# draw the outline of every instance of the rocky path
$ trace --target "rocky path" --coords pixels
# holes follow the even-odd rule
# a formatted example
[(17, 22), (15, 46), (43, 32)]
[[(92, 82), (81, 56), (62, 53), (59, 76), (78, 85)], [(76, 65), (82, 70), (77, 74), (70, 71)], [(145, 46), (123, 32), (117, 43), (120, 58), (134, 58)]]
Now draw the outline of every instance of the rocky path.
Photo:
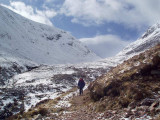
[(134, 112), (127, 109), (119, 110), (109, 110), (105, 109), (103, 112), (99, 112), (98, 113), (97, 108), (94, 103), (95, 102), (92, 102), (89, 96), (89, 92), (90, 91), (86, 90), (84, 91), (84, 95), (80, 96), (78, 95), (71, 98), (70, 97), (70, 102), (72, 105), (60, 114), (58, 116), (55, 120), (155, 120), (151, 118), (150, 117), (145, 115), (146, 114), (142, 115), (140, 114), (144, 111), (143, 110), (141, 107), (142, 111), (135, 110), (135, 114)]
[(88, 90), (85, 90), (83, 95), (79, 96), (79, 95), (73, 97), (71, 101), (72, 105), (68, 110), (69, 111), (67, 111), (58, 118), (57, 120), (104, 120), (103, 115), (104, 114), (97, 113), (92, 111), (94, 110), (90, 109), (89, 104), (87, 104), (89, 99), (88, 95), (86, 94), (88, 94)]

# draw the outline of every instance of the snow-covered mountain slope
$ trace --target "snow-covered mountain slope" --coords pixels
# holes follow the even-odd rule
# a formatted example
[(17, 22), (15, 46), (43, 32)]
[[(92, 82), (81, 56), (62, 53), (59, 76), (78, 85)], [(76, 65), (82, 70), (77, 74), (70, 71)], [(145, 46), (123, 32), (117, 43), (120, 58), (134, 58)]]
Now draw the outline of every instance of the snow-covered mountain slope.
[(31, 68), (35, 68), (37, 65), (37, 64), (27, 59), (23, 59), (26, 58), (22, 56), (16, 53), (15, 53), (9, 49), (7, 49), (0, 45), (0, 86), (2, 86), (6, 84), (10, 78), (16, 74), (17, 74), (33, 69)]
[(16, 53), (13, 51), (9, 49), (5, 48), (4, 47), (0, 45), (0, 66), (3, 67), (9, 68), (10, 67), (14, 65), (12, 64), (16, 64), (22, 67), (30, 66), (34, 66), (37, 65), (37, 64), (26, 58), (25, 60), (25, 56), (19, 55), (21, 54)]
[(155, 24), (148, 29), (139, 39), (134, 42), (130, 44), (120, 52), (114, 57), (112, 58), (118, 61), (123, 62), (125, 60), (129, 59), (129, 58), (134, 56), (142, 52), (143, 52), (148, 49), (158, 44), (159, 42), (160, 44), (160, 24), (159, 23)]
[(86, 47), (72, 36), (64, 31), (57, 28), (38, 23), (34, 22), (19, 15), (4, 7), (0, 6), (0, 48), (6, 48), (3, 51), (7, 49), (7, 51), (13, 51), (14, 54), (18, 54), (22, 58), (27, 59), (36, 63), (41, 64), (49, 64), (76, 63), (80, 62), (93, 61), (98, 59), (100, 58), (93, 53)]

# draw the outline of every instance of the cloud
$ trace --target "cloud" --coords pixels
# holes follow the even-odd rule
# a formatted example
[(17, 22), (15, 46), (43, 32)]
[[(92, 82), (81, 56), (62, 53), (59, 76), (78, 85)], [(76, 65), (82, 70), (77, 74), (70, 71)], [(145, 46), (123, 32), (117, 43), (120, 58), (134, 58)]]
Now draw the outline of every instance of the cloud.
[(50, 3), (51, 2), (53, 1), (51, 0), (46, 0), (46, 2)]
[(85, 44), (89, 48), (98, 55), (103, 58), (110, 57), (115, 55), (126, 46), (131, 42), (127, 41), (124, 41), (119, 37), (115, 35), (109, 34), (107, 35), (100, 35), (93, 38), (84, 38), (80, 39), (81, 42)]
[(19, 14), (27, 18), (40, 23), (46, 24), (51, 26), (53, 25), (51, 21), (49, 20), (52, 18), (58, 14), (53, 10), (55, 9), (50, 9), (46, 7), (44, 9), (46, 10), (41, 10), (43, 11), (36, 9), (38, 8), (34, 9), (32, 6), (26, 5), (26, 4), (22, 2), (18, 2), (10, 1), (10, 5), (8, 6), (9, 5), (0, 4), (5, 7), (6, 7)]
[(160, 2), (159, 0), (155, 1), (156, 0), (65, 0), (61, 9), (61, 13), (66, 15), (67, 16), (71, 16), (73, 17), (72, 22), (79, 23), (86, 25), (94, 25), (92, 24), (99, 25), (104, 23), (108, 23), (112, 22), (120, 24), (123, 24), (129, 27), (134, 27), (138, 28), (144, 25), (148, 25), (149, 24), (151, 25), (158, 21), (159, 21), (160, 17), (159, 10), (160, 12), (160, 6), (159, 8)]

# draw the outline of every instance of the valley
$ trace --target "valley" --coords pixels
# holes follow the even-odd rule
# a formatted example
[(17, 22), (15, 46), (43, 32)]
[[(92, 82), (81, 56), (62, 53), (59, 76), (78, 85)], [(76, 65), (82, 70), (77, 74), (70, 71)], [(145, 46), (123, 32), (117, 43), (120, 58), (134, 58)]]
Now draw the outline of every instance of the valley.
[[(57, 28), (34, 22), (21, 16), (6, 8), (0, 6), (0, 86), (0, 119), (17, 120), (37, 120), (41, 119), (48, 120), (73, 120), (84, 120), (82, 119), (91, 120), (136, 120), (140, 119), (150, 120), (152, 119), (159, 120), (160, 104), (159, 86), (160, 76), (159, 66), (160, 60), (160, 24), (158, 23), (152, 26), (137, 40), (127, 46), (115, 56), (103, 59), (98, 56), (90, 50), (78, 40), (67, 32)], [(80, 77), (84, 78), (86, 83), (84, 95), (79, 97), (78, 93), (77, 84)]]

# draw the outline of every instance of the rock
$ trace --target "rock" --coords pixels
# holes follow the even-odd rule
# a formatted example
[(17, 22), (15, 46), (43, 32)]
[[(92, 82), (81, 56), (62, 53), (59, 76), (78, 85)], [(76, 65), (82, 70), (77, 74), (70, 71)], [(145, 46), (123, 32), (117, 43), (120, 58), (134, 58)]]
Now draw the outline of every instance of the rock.
[(160, 113), (160, 104), (156, 107), (155, 111), (156, 113)]
[(7, 109), (6, 110), (6, 107), (4, 111), (0, 111), (0, 119), (3, 120), (13, 115), (13, 113)]
[(18, 104), (18, 103), (17, 99), (14, 99), (14, 106), (17, 106)]
[(151, 106), (151, 104), (155, 101), (152, 99), (147, 98), (143, 100), (140, 104), (140, 105), (145, 106)]
[(137, 105), (138, 104), (134, 101), (135, 102), (131, 102), (129, 105), (129, 108), (132, 109), (134, 109)]
[[(129, 120), (135, 120), (135, 118), (136, 120), (135, 115), (131, 115), (128, 119)], [(126, 119), (125, 118), (125, 120), (126, 120)]]
[(117, 114), (117, 111), (112, 111), (112, 114)]
[(3, 102), (0, 101), (0, 106), (3, 106), (4, 105)]
[(135, 114), (136, 117), (140, 117), (145, 115), (145, 111), (136, 111)]
[(105, 118), (109, 118), (113, 116), (111, 115), (113, 114), (106, 112), (104, 115)]
[(133, 112), (132, 111), (128, 111), (125, 115), (125, 118), (128, 118), (133, 115)]
[(151, 73), (153, 75), (160, 75), (160, 71), (158, 70), (152, 70)]
[(12, 103), (8, 103), (6, 106), (7, 109), (8, 107), (8, 109), (12, 107)]
[(149, 109), (151, 111), (149, 112), (153, 112), (151, 113), (155, 112), (157, 107), (159, 107), (159, 101), (155, 101), (154, 104), (153, 102)]
[(21, 118), (23, 119), (19, 119), (22, 120), (29, 120), (26, 118)]
[(33, 119), (36, 120), (42, 120), (42, 118), (43, 118), (41, 114), (37, 114), (39, 115), (35, 115), (37, 116)]

